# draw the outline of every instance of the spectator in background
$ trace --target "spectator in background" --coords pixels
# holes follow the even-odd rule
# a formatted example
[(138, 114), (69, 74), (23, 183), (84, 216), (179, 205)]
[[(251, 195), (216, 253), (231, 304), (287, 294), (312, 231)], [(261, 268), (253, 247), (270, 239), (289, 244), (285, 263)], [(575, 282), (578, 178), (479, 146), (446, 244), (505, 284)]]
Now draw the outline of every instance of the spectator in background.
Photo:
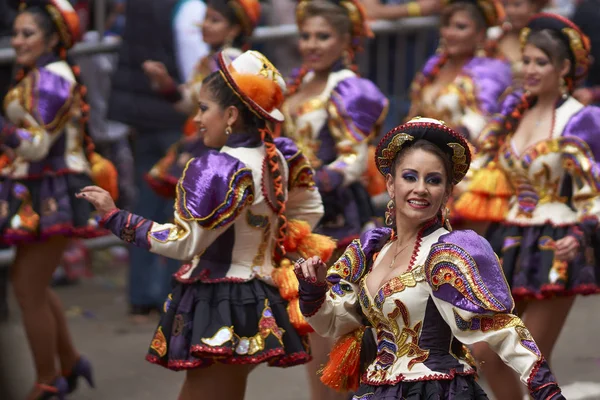
[[(170, 103), (152, 89), (150, 82), (142, 70), (143, 62), (150, 59), (162, 62), (177, 83), (182, 83), (189, 79), (197, 61), (208, 53), (208, 47), (204, 44), (198, 24), (203, 21), (206, 7), (201, 0), (127, 0), (125, 7), (126, 22), (119, 54), (118, 66), (113, 79), (108, 118), (126, 124), (135, 129), (137, 135), (134, 145), (135, 177), (138, 193), (138, 197), (134, 207), (135, 212), (154, 220), (167, 220), (172, 214), (172, 203), (159, 197), (143, 181), (144, 174), (164, 155), (164, 151), (179, 138), (186, 116), (177, 112)], [(130, 252), (131, 265), (129, 287), (130, 313), (138, 320), (144, 320), (154, 310), (159, 310), (170, 289), (170, 275), (176, 271), (180, 263), (174, 260), (167, 260), (138, 248), (132, 248)]]
[(582, 32), (590, 39), (592, 62), (585, 86), (576, 90), (573, 95), (577, 100), (586, 105), (596, 103), (600, 103), (600, 27), (597, 22), (600, 21), (600, 0), (582, 0), (577, 5), (572, 19), (575, 24), (579, 26)]

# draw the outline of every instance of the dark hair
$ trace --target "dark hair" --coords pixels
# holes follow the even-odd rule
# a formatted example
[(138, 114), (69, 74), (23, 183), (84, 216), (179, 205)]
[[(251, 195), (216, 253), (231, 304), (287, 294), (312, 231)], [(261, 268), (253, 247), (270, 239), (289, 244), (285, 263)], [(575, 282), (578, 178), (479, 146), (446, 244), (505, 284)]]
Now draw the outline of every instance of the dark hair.
[[(75, 79), (75, 87), (74, 92), (79, 94), (81, 102), (81, 117), (80, 119), (83, 136), (85, 153), (89, 161), (91, 154), (96, 149), (89, 133), (88, 121), (89, 117), (89, 105), (86, 100), (86, 94), (87, 90), (80, 77), (79, 67), (73, 62), (67, 54), (67, 50), (64, 45), (59, 36), (59, 41), (57, 45), (53, 50), (54, 54), (69, 65)], [(57, 28), (52, 18), (46, 9), (40, 6), (30, 6), (19, 12), (19, 14), (28, 13), (32, 15), (48, 41), (53, 34), (58, 34)], [(27, 70), (22, 68), (16, 72), (15, 77), (12, 83), (12, 87), (16, 85), (26, 76)]]
[(243, 29), (243, 25), (234, 9), (229, 5), (230, 1), (222, 0), (210, 0), (206, 2), (207, 6), (211, 8), (220, 14), (232, 25), (239, 25), (241, 29), (239, 34), (234, 38), (232, 45), (233, 47), (240, 48), (244, 47), (250, 39), (250, 37), (247, 37)]
[(442, 162), (446, 175), (447, 180), (446, 185), (449, 189), (451, 187), (454, 179), (454, 174), (453, 167), (450, 156), (430, 141), (423, 139), (418, 139), (413, 145), (406, 147), (398, 152), (392, 164), (391, 173), (392, 177), (395, 177), (397, 167), (407, 155), (417, 150), (422, 150), (437, 156)]
[(348, 12), (345, 7), (342, 6), (329, 1), (322, 1), (318, 0), (309, 2), (303, 6), (303, 14), (302, 16), (303, 20), (297, 22), (302, 23), (307, 19), (320, 16), (327, 20), (337, 32), (342, 35), (347, 34), (352, 34), (352, 22)]
[(278, 262), (285, 255), (284, 242), (287, 230), (287, 219), (285, 215), (286, 205), (285, 193), (280, 165), (279, 166), (280, 158), (273, 137), (266, 125), (264, 120), (255, 115), (240, 99), (236, 93), (230, 88), (224, 78), (219, 71), (215, 71), (205, 78), (202, 85), (208, 89), (215, 98), (215, 101), (223, 108), (234, 106), (239, 110), (243, 125), (246, 131), (253, 131), (260, 132), (262, 140), (265, 146), (266, 156), (266, 165), (271, 175), (276, 202), (277, 203), (273, 205), (277, 211), (277, 223), (276, 244), (273, 251), (274, 260)]
[[(38, 6), (31, 6), (19, 12), (19, 15), (26, 13), (31, 14), (42, 32), (46, 41), (50, 41), (53, 34), (59, 35), (55, 24), (47, 10), (45, 8)], [(58, 48), (53, 49), (56, 53), (60, 44), (56, 46)]]
[(236, 107), (239, 111), (243, 127), (248, 131), (255, 130), (257, 131), (265, 126), (265, 122), (250, 110), (248, 106), (246, 106), (238, 96), (229, 86), (219, 71), (214, 71), (203, 80), (202, 85), (208, 89), (214, 97), (217, 104), (224, 109), (230, 106)]
[(441, 17), (441, 22), (442, 26), (448, 25), (451, 18), (456, 12), (461, 11), (466, 11), (474, 22), (475, 22), (476, 28), (479, 31), (483, 30), (487, 28), (487, 24), (484, 16), (481, 10), (475, 5), (470, 3), (464, 2), (456, 2), (444, 7)]
[(529, 34), (526, 43), (534, 46), (539, 49), (547, 55), (555, 66), (562, 67), (563, 60), (568, 60), (571, 62), (571, 66), (567, 76), (572, 78), (574, 73), (575, 63), (568, 46), (565, 42), (560, 33), (554, 30), (548, 29), (543, 29), (538, 31), (534, 31)]

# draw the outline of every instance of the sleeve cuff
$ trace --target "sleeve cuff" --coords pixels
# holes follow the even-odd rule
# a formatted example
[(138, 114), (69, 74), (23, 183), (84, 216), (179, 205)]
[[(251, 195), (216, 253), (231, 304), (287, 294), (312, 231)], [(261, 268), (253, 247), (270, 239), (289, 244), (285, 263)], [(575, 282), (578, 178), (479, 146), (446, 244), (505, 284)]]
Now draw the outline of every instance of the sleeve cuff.
[(313, 316), (320, 308), (324, 301), (328, 286), (326, 282), (322, 283), (312, 283), (299, 276), (298, 275), (299, 287), (299, 303), (302, 314), (306, 317)]

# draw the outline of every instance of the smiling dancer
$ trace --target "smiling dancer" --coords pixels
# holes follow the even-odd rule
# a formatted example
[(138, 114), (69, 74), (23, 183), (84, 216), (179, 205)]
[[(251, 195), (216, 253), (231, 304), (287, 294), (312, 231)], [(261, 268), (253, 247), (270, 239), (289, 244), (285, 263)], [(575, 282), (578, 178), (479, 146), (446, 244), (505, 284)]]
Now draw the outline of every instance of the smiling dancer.
[(312, 179), (313, 172), (304, 156), (288, 138), (273, 139), (271, 124), (282, 122), (283, 116), (279, 110), (286, 86), (280, 74), (262, 54), (249, 50), (231, 62), (222, 53), (219, 57), (219, 71), (209, 75), (203, 82), (198, 95), (198, 113), (195, 119), (207, 147), (218, 148), (188, 162), (178, 183), (175, 204), (174, 223), (161, 224), (116, 208), (106, 192), (96, 187), (85, 188), (79, 196), (90, 201), (104, 217), (105, 226), (123, 240), (161, 255), (187, 261), (175, 275), (175, 286), (164, 305), (164, 312), (151, 344), (147, 360), (173, 370), (186, 370), (187, 374), (180, 396), (181, 400), (197, 399), (200, 393), (207, 399), (243, 399), (248, 375), (258, 363), (267, 363), (272, 366), (285, 367), (304, 363), (310, 360), (308, 338), (294, 330), (287, 304), (272, 280), (273, 266), (284, 258), (289, 235), (287, 219), (301, 219), (315, 225), (324, 213), (321, 199)]
[[(520, 313), (544, 355), (550, 357), (577, 294), (600, 294), (600, 245), (597, 231), (600, 214), (600, 141), (597, 133), (600, 129), (600, 108), (584, 106), (571, 96), (573, 90), (586, 76), (590, 62), (588, 40), (571, 21), (553, 14), (539, 14), (533, 17), (521, 34), (525, 93), (514, 93), (505, 100), (502, 113), (486, 128), (469, 191), (457, 204), (460, 212), (470, 211), (470, 217), (493, 222), (486, 235), (499, 257)], [(513, 375), (496, 356), (483, 346), (477, 346), (477, 355), (484, 363), (483, 370), (497, 398), (504, 399), (521, 398), (521, 388)]]
[[(467, 141), (440, 121), (426, 118), (417, 118), (392, 130), (381, 140), (376, 153), (378, 170), (385, 176), (388, 193), (392, 199), (386, 221), (393, 228), (376, 228), (365, 233), (348, 247), (342, 257), (329, 269), (317, 256), (297, 263), (296, 268), (300, 281), (301, 310), (317, 333), (330, 337), (340, 337), (323, 372), (323, 381), (339, 389), (357, 388), (354, 400), (415, 399), (488, 399), (476, 381), (473, 361), (464, 344), (486, 341), (520, 376), (534, 399), (555, 400), (564, 398), (546, 362), (522, 321), (512, 313), (514, 302), (497, 258), (487, 241), (472, 231), (449, 231), (441, 212), (454, 187), (467, 173), (471, 159)], [(369, 343), (375, 341), (376, 354), (361, 354), (360, 341), (363, 334)], [(366, 360), (367, 368), (361, 377), (359, 371), (359, 358)], [(374, 328), (376, 337), (364, 325)]]

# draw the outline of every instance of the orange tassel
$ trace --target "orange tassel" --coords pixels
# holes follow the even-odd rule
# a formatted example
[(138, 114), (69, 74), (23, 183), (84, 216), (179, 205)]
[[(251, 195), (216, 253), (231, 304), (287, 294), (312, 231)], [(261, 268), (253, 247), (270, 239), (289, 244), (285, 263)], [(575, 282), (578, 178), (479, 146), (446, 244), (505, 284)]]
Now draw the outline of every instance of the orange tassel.
[(358, 389), (360, 382), (360, 355), (362, 338), (365, 332), (366, 327), (362, 327), (339, 338), (334, 345), (329, 355), (329, 359), (326, 365), (322, 368), (321, 382), (327, 386), (339, 392), (343, 392), (354, 391)]
[(300, 309), (299, 304), (299, 300), (300, 299), (296, 298), (291, 300), (288, 304), (287, 309), (291, 324), (300, 335), (305, 335), (314, 332), (313, 328), (310, 325), (305, 319)]
[(118, 183), (118, 176), (117, 171), (112, 163), (95, 152), (90, 155), (91, 173), (93, 181), (99, 186), (108, 191), (115, 202), (119, 196)]
[(294, 272), (294, 267), (292, 263), (289, 259), (285, 258), (280, 261), (279, 268), (273, 269), (272, 277), (279, 290), (280, 293), (283, 299), (289, 301), (298, 297), (298, 280)]

